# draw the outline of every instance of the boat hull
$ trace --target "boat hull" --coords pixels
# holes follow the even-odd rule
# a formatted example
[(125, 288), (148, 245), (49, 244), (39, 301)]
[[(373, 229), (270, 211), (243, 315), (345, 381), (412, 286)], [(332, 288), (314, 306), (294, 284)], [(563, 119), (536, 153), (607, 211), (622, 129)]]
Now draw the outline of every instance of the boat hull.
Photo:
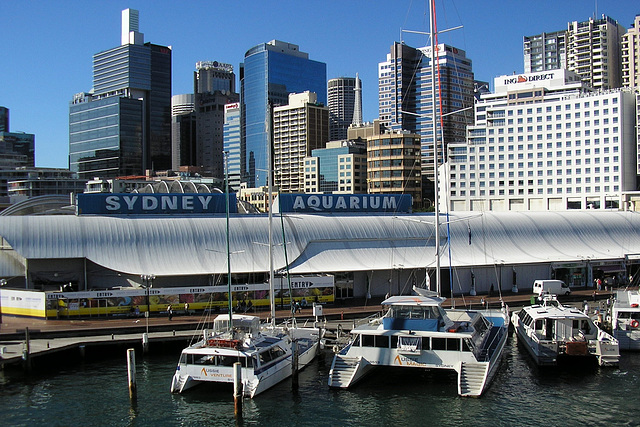
[[(473, 338), (470, 333), (443, 332), (436, 331), (392, 330), (380, 333), (384, 342), (400, 343), (401, 337), (416, 337), (424, 342), (443, 343), (447, 346), (454, 346), (450, 349), (435, 349), (430, 345), (428, 349), (414, 348), (393, 344), (386, 347), (357, 345), (357, 340), (335, 355), (329, 375), (329, 386), (333, 388), (349, 388), (363, 379), (376, 368), (389, 367), (432, 370), (431, 369), (456, 371), (458, 379), (458, 393), (462, 396), (480, 396), (490, 384), (497, 371), (508, 336), (509, 318), (507, 312), (496, 315), (501, 318), (488, 332), (482, 348), (474, 352), (463, 343)], [(486, 355), (481, 360), (477, 357), (481, 354)], [(361, 330), (358, 334), (364, 335), (368, 333)], [(385, 329), (383, 325), (379, 332)]]

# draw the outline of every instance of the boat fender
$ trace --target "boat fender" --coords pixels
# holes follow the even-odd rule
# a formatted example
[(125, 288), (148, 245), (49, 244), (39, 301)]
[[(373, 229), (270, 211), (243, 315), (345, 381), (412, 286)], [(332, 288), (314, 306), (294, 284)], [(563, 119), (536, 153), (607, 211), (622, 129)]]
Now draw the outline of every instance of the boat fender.
[(636, 328), (640, 325), (639, 324), (638, 320), (634, 320), (636, 319), (632, 320), (630, 324), (632, 326), (630, 327)]
[(337, 327), (337, 337), (341, 337), (343, 332), (343, 328), (341, 324), (338, 324)]
[(338, 345), (334, 345), (332, 349), (334, 354), (340, 353), (339, 352), (340, 350)]

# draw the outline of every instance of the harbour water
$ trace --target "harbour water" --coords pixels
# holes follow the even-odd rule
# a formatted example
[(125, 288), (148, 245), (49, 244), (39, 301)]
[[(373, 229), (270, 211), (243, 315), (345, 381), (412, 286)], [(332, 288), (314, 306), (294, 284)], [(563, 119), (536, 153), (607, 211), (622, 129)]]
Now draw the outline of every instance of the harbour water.
[[(458, 398), (454, 377), (448, 374), (426, 373), (405, 369), (386, 371), (383, 375), (369, 377), (351, 390), (330, 390), (326, 385), (332, 354), (315, 362), (300, 373), (298, 391), (292, 391), (290, 381), (286, 381), (252, 400), (245, 399), (242, 426), (338, 426), (438, 425), (443, 426), (517, 426), (640, 425), (636, 412), (640, 377), (640, 354), (623, 353), (619, 368), (604, 368), (577, 366), (564, 369), (536, 368), (512, 335), (507, 344), (502, 365), (490, 389), (480, 399)], [(88, 361), (29, 375), (14, 371), (0, 372), (0, 420), (6, 426), (30, 426), (37, 425), (60, 426), (76, 425), (93, 426), (236, 426), (231, 389), (197, 388), (184, 395), (169, 394), (169, 386), (179, 351), (165, 351), (163, 355), (137, 356), (138, 403), (133, 409), (128, 396), (125, 352), (119, 357)]]

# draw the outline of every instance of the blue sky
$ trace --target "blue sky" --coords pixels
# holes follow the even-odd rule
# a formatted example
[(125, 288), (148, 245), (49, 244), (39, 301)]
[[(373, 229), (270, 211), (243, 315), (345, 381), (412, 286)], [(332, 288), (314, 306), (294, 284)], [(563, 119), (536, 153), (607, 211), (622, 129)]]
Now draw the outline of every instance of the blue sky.
[[(88, 0), (0, 0), (0, 41), (0, 105), (10, 109), (10, 130), (36, 134), (36, 166), (68, 168), (68, 103), (75, 93), (89, 91), (92, 86), (92, 55), (120, 44), (121, 11), (129, 7), (140, 11), (140, 29), (146, 42), (173, 46), (173, 94), (192, 93), (195, 61), (214, 60), (233, 64), (236, 72), (246, 50), (274, 38), (296, 44), (313, 59), (327, 63), (327, 77), (354, 76), (358, 71), (363, 83), (363, 114), (366, 121), (377, 117), (377, 64), (385, 59), (393, 42), (401, 39), (401, 29), (428, 31), (427, 2), (406, 0), (255, 0), (250, 1)], [(488, 81), (499, 75), (523, 72), (522, 37), (565, 29), (568, 21), (580, 21), (606, 13), (628, 29), (640, 8), (638, 0), (561, 0), (547, 1), (437, 0), (437, 22), (439, 30), (461, 25), (465, 28), (441, 35), (439, 40), (464, 50), (472, 61), (476, 79)], [(417, 47), (429, 44), (426, 36), (405, 33), (402, 37), (408, 45)]]

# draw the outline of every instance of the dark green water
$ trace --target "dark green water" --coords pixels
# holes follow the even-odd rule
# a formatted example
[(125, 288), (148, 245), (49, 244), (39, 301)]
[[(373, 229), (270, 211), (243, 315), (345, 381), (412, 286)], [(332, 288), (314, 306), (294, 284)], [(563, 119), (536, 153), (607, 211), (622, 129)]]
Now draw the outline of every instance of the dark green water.
[[(300, 373), (299, 390), (294, 393), (288, 380), (252, 400), (245, 399), (242, 426), (423, 426), (587, 426), (640, 425), (637, 409), (640, 380), (640, 354), (624, 353), (619, 368), (571, 367), (565, 370), (536, 368), (512, 336), (506, 348), (502, 365), (490, 389), (479, 400), (457, 397), (454, 376), (437, 373), (424, 373), (407, 369), (389, 371), (363, 381), (351, 390), (330, 390), (326, 384), (331, 357), (316, 361)], [(184, 395), (171, 395), (168, 390), (178, 356), (168, 354), (144, 358), (139, 355), (137, 364), (138, 392), (137, 408), (131, 408), (128, 395), (125, 351), (122, 356), (38, 373), (28, 376), (16, 371), (0, 372), (0, 419), (5, 426), (170, 426), (235, 425), (231, 392), (199, 387)]]

